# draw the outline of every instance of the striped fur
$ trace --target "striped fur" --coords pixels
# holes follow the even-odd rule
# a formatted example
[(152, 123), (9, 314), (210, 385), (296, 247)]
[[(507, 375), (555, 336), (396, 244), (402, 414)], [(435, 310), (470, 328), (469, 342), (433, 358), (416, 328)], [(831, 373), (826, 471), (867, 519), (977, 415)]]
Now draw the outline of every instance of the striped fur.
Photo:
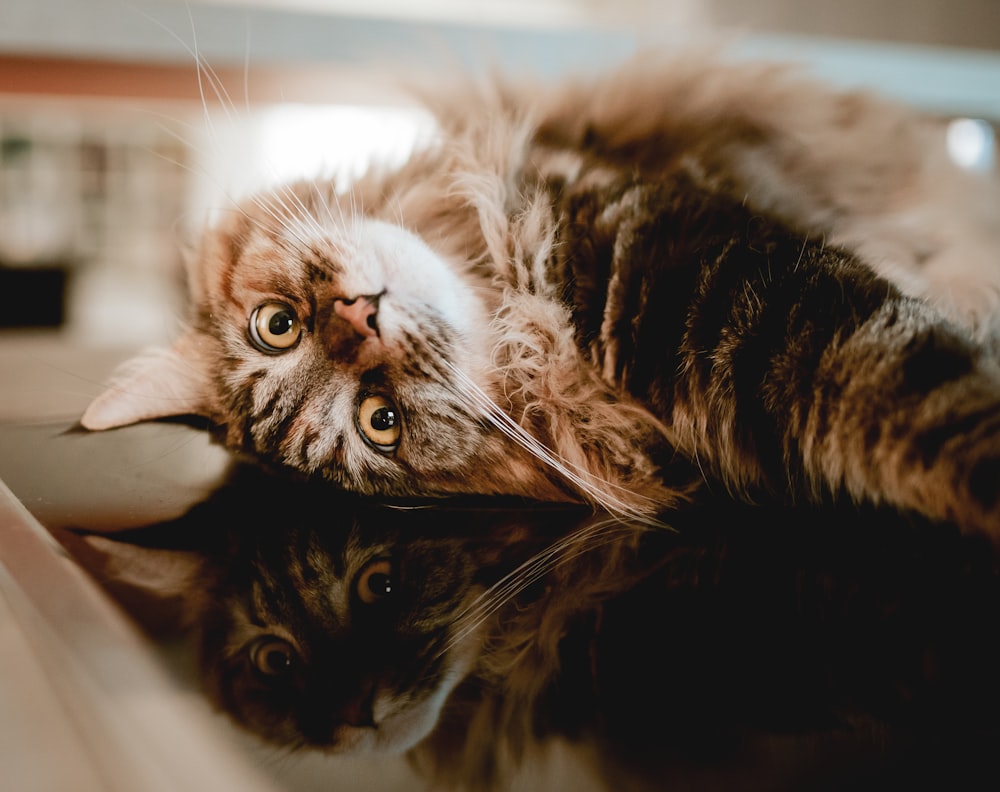
[(202, 689), (214, 707), (279, 755), (301, 751), (377, 756), (408, 755), (428, 776), (460, 788), (505, 788), (505, 775), (515, 769), (534, 735), (534, 716), (544, 712), (545, 691), (552, 688), (560, 672), (561, 643), (569, 623), (650, 572), (640, 550), (642, 537), (673, 541), (674, 535), (626, 526), (573, 507), (470, 501), (443, 508), (390, 506), (294, 477), (268, 475), (256, 466), (235, 466), (225, 484), (176, 520), (113, 535), (60, 535), (77, 558), (109, 589), (136, 620), (158, 638), (182, 636), (190, 647)]
[(210, 702), (239, 726), (280, 751), (313, 750), (338, 754), (399, 755), (412, 750), (434, 756), (436, 743), (419, 748), (457, 701), (505, 689), (500, 713), (485, 707), (481, 717), (502, 716), (470, 737), (465, 766), (450, 769), (476, 778), (491, 771), (482, 753), (509, 741), (522, 744), (530, 733), (535, 700), (558, 672), (559, 645), (567, 619), (643, 575), (636, 556), (637, 540), (647, 532), (598, 520), (578, 507), (543, 508), (492, 502), (439, 508), (389, 506), (293, 477), (271, 476), (255, 466), (236, 466), (222, 487), (176, 520), (109, 536), (67, 534), (68, 547), (142, 625), (158, 637), (183, 635), (191, 645), (201, 685)]
[[(363, 535), (349, 518), (341, 521), (339, 531), (310, 531), (303, 522), (283, 523), (287, 510), (268, 526), (258, 515), (242, 536), (232, 541), (208, 603), (197, 613), (196, 632), (204, 687), (210, 699), (243, 728), (284, 749), (316, 748), (328, 752), (394, 756), (411, 748), (432, 731), (451, 691), (466, 677), (478, 659), (480, 634), (473, 630), (455, 641), (455, 615), (484, 589), (472, 579), (474, 565), (459, 543), (446, 544), (417, 536), (406, 542), (386, 527), (393, 519), (365, 520)], [(387, 592), (377, 600), (365, 602), (366, 571), (378, 563), (388, 579)], [(268, 647), (273, 645), (281, 662), (271, 674), (261, 668)], [(354, 513), (350, 505), (340, 504), (341, 515)], [(268, 505), (259, 503), (260, 513), (268, 513)]]
[[(216, 422), (228, 447), (253, 458), (324, 477), (352, 491), (383, 495), (503, 494), (588, 502), (620, 516), (644, 519), (683, 502), (705, 481), (751, 499), (822, 501), (842, 496), (890, 505), (1000, 535), (1000, 373), (995, 352), (1000, 336), (1000, 214), (995, 185), (949, 166), (936, 142), (939, 126), (895, 105), (861, 94), (836, 94), (768, 65), (730, 65), (693, 56), (667, 63), (640, 59), (606, 78), (580, 85), (458, 87), (427, 97), (440, 122), (440, 138), (394, 172), (373, 171), (339, 195), (331, 183), (308, 180), (250, 198), (206, 234), (191, 267), (192, 326), (169, 353), (144, 359), (87, 410), (82, 424), (97, 430), (171, 414), (197, 413)], [(301, 322), (301, 339), (280, 353), (261, 352), (247, 338), (254, 310), (270, 301), (289, 306)], [(389, 400), (403, 429), (398, 448), (377, 450), (358, 433), (359, 404), (371, 393)], [(344, 320), (344, 306), (366, 295), (377, 298), (377, 334)]]
[[(274, 480), (250, 470), (237, 472), (228, 486), (172, 524), (161, 526), (168, 542), (188, 530), (196, 535), (197, 553), (188, 554), (189, 581), (175, 580), (197, 653), (202, 684), (209, 699), (238, 725), (275, 747), (370, 755), (398, 755), (415, 746), (433, 730), (450, 694), (478, 665), (483, 631), (478, 623), (471, 629), (457, 617), (480, 597), (490, 582), (488, 574), (500, 574), (503, 543), (488, 539), (489, 517), (481, 521), (482, 541), (467, 541), (468, 519), (370, 506), (337, 492), (291, 480)], [(143, 550), (130, 550), (117, 539), (105, 541), (123, 561), (121, 579), (134, 578), (139, 587), (150, 585), (133, 569)], [(324, 528), (315, 531), (318, 512)]]
[[(262, 758), (283, 765), (293, 751), (406, 755), (433, 789), (511, 790), (517, 771), (554, 738), (568, 740), (573, 763), (597, 758), (611, 789), (648, 769), (653, 788), (710, 774), (723, 788), (739, 766), (741, 779), (787, 778), (788, 769), (802, 770), (802, 753), (828, 779), (831, 768), (869, 771), (872, 758), (913, 757), (896, 742), (925, 748), (940, 738), (965, 746), (994, 734), (1000, 690), (995, 671), (1000, 652), (990, 639), (1000, 604), (1000, 576), (988, 538), (964, 536), (884, 509), (750, 507), (717, 495), (672, 513), (677, 533), (648, 530), (588, 514), (586, 509), (474, 501), (441, 508), (388, 506), (292, 477), (266, 475), (257, 466), (237, 466), (224, 487), (176, 521), (115, 535), (61, 536), (71, 551), (157, 636), (188, 626), (198, 657), (197, 667), (210, 699), (239, 725), (267, 741)], [(794, 746), (776, 754), (773, 741), (791, 739)]]

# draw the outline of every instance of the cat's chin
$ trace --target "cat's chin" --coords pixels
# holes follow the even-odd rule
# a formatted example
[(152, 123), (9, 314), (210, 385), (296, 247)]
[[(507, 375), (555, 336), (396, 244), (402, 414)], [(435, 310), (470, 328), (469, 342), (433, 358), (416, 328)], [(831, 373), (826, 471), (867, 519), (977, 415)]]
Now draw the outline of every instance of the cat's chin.
[(438, 685), (428, 695), (416, 702), (410, 701), (401, 706), (391, 697), (386, 697), (385, 704), (375, 701), (375, 724), (373, 728), (350, 730), (361, 734), (352, 736), (358, 743), (346, 751), (355, 754), (378, 755), (401, 755), (413, 748), (430, 735), (437, 725), (446, 704), (453, 691), (472, 671), (481, 650), (482, 625), (468, 633), (450, 652), (449, 668), (442, 676)]
[(334, 734), (331, 744), (322, 747), (325, 752), (336, 755), (399, 756), (413, 748), (431, 734), (440, 717), (444, 696), (441, 702), (411, 707), (371, 727), (341, 726)]

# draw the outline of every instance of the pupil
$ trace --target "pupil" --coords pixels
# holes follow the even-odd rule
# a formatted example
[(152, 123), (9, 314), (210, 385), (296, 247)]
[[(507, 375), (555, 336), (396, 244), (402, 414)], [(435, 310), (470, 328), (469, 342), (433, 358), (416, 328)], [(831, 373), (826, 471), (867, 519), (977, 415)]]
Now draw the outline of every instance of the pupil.
[(265, 659), (266, 666), (274, 673), (279, 673), (288, 669), (291, 665), (291, 657), (289, 653), (283, 650), (277, 649), (272, 649), (267, 652)]
[(291, 314), (287, 311), (279, 311), (270, 318), (268, 322), (268, 330), (273, 335), (281, 335), (287, 332), (291, 329), (293, 322)]
[(381, 407), (373, 412), (370, 421), (371, 427), (378, 431), (384, 431), (396, 426), (396, 416), (394, 410), (388, 407)]
[(392, 590), (392, 584), (391, 579), (388, 575), (379, 573), (373, 573), (368, 579), (367, 585), (372, 594), (381, 597), (390, 594)]

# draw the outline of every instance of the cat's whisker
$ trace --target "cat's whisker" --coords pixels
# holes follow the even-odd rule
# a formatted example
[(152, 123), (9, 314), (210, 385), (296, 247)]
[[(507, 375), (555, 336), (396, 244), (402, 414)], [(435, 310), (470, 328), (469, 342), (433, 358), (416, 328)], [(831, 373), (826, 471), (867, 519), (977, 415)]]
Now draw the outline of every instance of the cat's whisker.
[[(577, 537), (577, 541), (549, 549), (538, 554), (485, 592), (468, 608), (459, 621), (463, 626), (456, 631), (456, 640), (460, 640), (464, 635), (473, 630), (487, 618), (541, 578), (554, 568), (589, 548), (582, 546), (581, 537)], [(575, 549), (571, 555), (568, 551), (571, 547)]]
[(289, 221), (288, 217), (284, 216), (274, 207), (268, 203), (268, 200), (274, 200), (279, 204), (279, 208), (283, 209), (288, 213), (288, 207), (283, 205), (281, 201), (273, 193), (269, 193), (266, 199), (256, 196), (252, 200), (255, 205), (270, 216), (292, 239), (300, 245), (303, 250), (309, 250), (309, 241), (307, 237), (301, 236)]
[[(212, 185), (233, 207), (238, 209), (238, 201), (235, 196), (231, 194), (219, 180), (211, 175), (209, 171), (191, 166), (185, 162), (168, 156), (159, 151), (151, 150), (153, 155), (170, 164), (200, 179), (208, 179)], [(183, 145), (190, 151), (199, 155), (205, 156), (206, 152), (198, 146), (190, 139), (186, 138), (165, 122), (156, 125), (167, 135)], [(169, 116), (163, 116), (168, 120), (174, 121)], [(191, 125), (185, 124), (189, 128)]]
[[(311, 232), (319, 237), (324, 237), (326, 233), (313, 214), (293, 189), (286, 185), (274, 189), (272, 194), (289, 218), (293, 218), (301, 224), (307, 234)], [(291, 228), (291, 223), (287, 220), (285, 228)]]
[(406, 227), (406, 222), (399, 190), (395, 188), (392, 193), (387, 199), (387, 204), (392, 204), (395, 215), (395, 222), (402, 227)]
[(319, 187), (318, 180), (311, 180), (310, 184), (319, 206), (321, 207), (330, 223), (331, 228), (336, 228), (338, 224), (337, 220), (334, 216), (327, 196), (324, 196)]
[(171, 38), (178, 43), (192, 59), (195, 65), (198, 90), (205, 123), (212, 140), (218, 139), (209, 106), (206, 82), (225, 111), (228, 118), (232, 120), (232, 115), (226, 106), (232, 104), (221, 80), (201, 54), (199, 49), (195, 22), (190, 5), (186, 6), (192, 40), (190, 44), (177, 33), (155, 17), (139, 9), (135, 10), (161, 29)]
[[(219, 105), (222, 109), (228, 121), (232, 123), (237, 116), (236, 111), (236, 105), (218, 73), (201, 54), (198, 45), (196, 29), (189, 5), (188, 13), (191, 25), (192, 47), (187, 48), (195, 62), (197, 70), (199, 88), (207, 122), (211, 122), (208, 106), (206, 99), (204, 83), (207, 82)], [(249, 111), (249, 100), (248, 69), (244, 69), (244, 87), (248, 113)], [(250, 57), (247, 50), (244, 57)]]
[(251, 31), (248, 17), (244, 24), (245, 36), (245, 40), (243, 78), (243, 88), (244, 106), (248, 116), (251, 112), (250, 91), (250, 83), (249, 79), (250, 71), (250, 47)]
[[(200, 54), (197, 37), (196, 28), (190, 6), (188, 6), (187, 11), (191, 28), (192, 42), (190, 46), (179, 37), (175, 35), (175, 39), (180, 42), (193, 59), (195, 64), (197, 84), (205, 123), (212, 140), (218, 139), (215, 126), (209, 106), (206, 90), (206, 82), (208, 82), (224, 110), (226, 110), (223, 96), (220, 92), (220, 86), (216, 84), (213, 79), (217, 80), (217, 76), (211, 69), (209, 65)], [(232, 117), (227, 113), (227, 117)]]
[(561, 540), (537, 554), (501, 579), (478, 597), (460, 616), (444, 651), (459, 643), (476, 630), (497, 611), (556, 567), (611, 542), (619, 537), (633, 535), (638, 527), (623, 525), (616, 517), (593, 523)]
[(180, 45), (191, 57), (196, 65), (198, 72), (198, 82), (203, 110), (207, 111), (208, 107), (202, 79), (202, 70), (209, 68), (200, 53), (197, 41), (197, 30), (190, 5), (186, 4), (187, 17), (192, 37), (191, 45), (186, 41), (175, 31), (170, 28), (154, 16), (137, 8), (133, 9), (162, 30), (172, 39)]
[[(344, 200), (345, 195), (353, 202), (353, 192), (349, 190), (344, 192), (338, 189), (336, 180), (325, 180), (321, 182), (313, 181), (313, 188), (330, 222), (332, 229), (342, 229), (350, 225), (350, 221), (345, 213)], [(335, 245), (339, 244), (335, 236), (329, 239)], [(321, 184), (326, 186), (325, 194), (320, 189)]]
[[(220, 138), (217, 125), (211, 110), (210, 95), (214, 97), (229, 124), (235, 125), (239, 117), (237, 106), (218, 73), (200, 52), (195, 23), (189, 6), (187, 10), (192, 40), (190, 44), (155, 18), (146, 15), (149, 19), (167, 32), (191, 57), (195, 65), (197, 83), (208, 140), (213, 147), (218, 147)], [(248, 27), (243, 76), (244, 111), (248, 117), (251, 113), (249, 77), (249, 31)], [(206, 151), (169, 128), (168, 133), (207, 160), (210, 154), (221, 155), (221, 150)], [(239, 209), (239, 200), (217, 178), (211, 177), (210, 182), (229, 203)], [(284, 224), (284, 220), (269, 207), (256, 202), (277, 221)], [(187, 171), (204, 179), (208, 174), (183, 165)], [(244, 217), (253, 221), (263, 228), (264, 224), (255, 220), (244, 210), (240, 210)], [(297, 239), (300, 244), (305, 245), (305, 239)]]
[[(329, 204), (322, 196), (315, 180), (308, 181), (319, 205), (326, 213), (330, 220), (331, 226), (325, 228), (319, 217), (315, 207), (310, 207), (305, 200), (295, 189), (291, 184), (273, 190), (274, 198), (279, 202), (290, 218), (294, 218), (303, 222), (306, 232), (310, 233), (339, 249), (338, 237), (330, 231), (341, 226), (333, 216), (330, 210)], [(283, 201), (282, 194), (287, 200)]]
[[(596, 522), (565, 537), (539, 553), (496, 583), (484, 596), (492, 598), (500, 596), (504, 599), (510, 599), (504, 595), (511, 589), (516, 593), (568, 558), (566, 554), (571, 549), (575, 551), (573, 558), (580, 551), (604, 544), (618, 534), (634, 534), (635, 527), (626, 526), (614, 517)], [(595, 542), (595, 537), (601, 541)]]
[[(337, 193), (333, 196), (335, 199), (334, 203), (337, 209), (338, 217), (339, 220), (342, 225), (347, 225), (347, 218), (342, 199), (343, 193)], [(353, 201), (352, 191), (348, 190), (347, 194), (351, 201)]]
[[(308, 201), (312, 206), (307, 207), (305, 199), (296, 194), (293, 195), (293, 199), (302, 209), (302, 213), (307, 217), (309, 224), (320, 238), (333, 240), (336, 238), (331, 233), (331, 227), (325, 227), (320, 216), (320, 211), (324, 209), (329, 216), (329, 210), (315, 186), (315, 180), (310, 180), (309, 184), (312, 186), (312, 193), (316, 196), (315, 200)], [(336, 225), (331, 216), (331, 222), (335, 229)]]
[[(209, 133), (209, 140), (216, 141), (220, 138), (209, 107), (209, 94), (214, 95), (226, 118), (232, 125), (237, 119), (237, 106), (218, 73), (200, 53), (195, 26), (190, 7), (187, 8), (191, 29), (192, 41), (190, 45), (172, 31), (166, 30), (189, 54), (195, 63), (198, 87), (206, 127)], [(249, 82), (250, 32), (248, 25), (246, 32), (246, 42), (243, 75), (243, 95), (245, 112), (248, 117), (251, 113), (250, 90)], [(287, 212), (289, 217), (296, 216), (291, 204), (296, 204), (303, 210), (301, 216), (305, 219), (312, 219), (299, 198), (292, 193), (291, 189), (277, 188), (285, 191), (286, 195), (294, 199), (289, 205), (280, 200), (277, 195), (273, 195)], [(257, 205), (267, 212), (284, 227), (290, 230), (287, 219), (283, 218), (270, 207), (256, 200)], [(235, 198), (217, 182), (213, 179), (213, 185), (221, 190), (223, 194), (233, 205), (237, 204)], [(272, 168), (274, 180), (280, 184), (283, 180), (280, 174)], [(316, 233), (322, 234), (323, 230), (319, 222), (314, 222)], [(304, 247), (308, 246), (305, 238), (297, 237), (297, 241)], [(152, 20), (163, 27), (158, 21)]]
[(462, 395), (470, 397), (474, 403), (482, 409), (487, 420), (503, 433), (558, 472), (607, 511), (622, 518), (660, 527), (664, 527), (648, 514), (607, 492), (615, 486), (609, 482), (601, 481), (605, 488), (597, 487), (592, 481), (592, 476), (577, 465), (556, 455), (550, 449), (527, 432), (483, 392), (481, 388), (459, 368), (445, 358), (444, 365), (463, 386)]
[(358, 219), (364, 216), (365, 210), (363, 196), (359, 206), (358, 199), (359, 197), (355, 190), (350, 190), (348, 194), (350, 198), (351, 218), (351, 224), (358, 223)]
[(227, 120), (232, 122), (236, 119), (235, 104), (232, 100), (222, 80), (212, 66), (199, 56), (198, 63), (199, 73), (205, 76), (210, 87), (224, 113)]
[[(633, 526), (626, 526), (615, 518), (611, 518), (592, 523), (570, 534), (539, 553), (499, 580), (471, 604), (463, 617), (467, 618), (485, 610), (490, 613), (559, 564), (585, 550), (606, 543), (619, 534), (632, 533), (637, 529)], [(576, 551), (572, 556), (568, 556), (567, 552), (572, 549)], [(597, 537), (600, 541), (593, 541)]]

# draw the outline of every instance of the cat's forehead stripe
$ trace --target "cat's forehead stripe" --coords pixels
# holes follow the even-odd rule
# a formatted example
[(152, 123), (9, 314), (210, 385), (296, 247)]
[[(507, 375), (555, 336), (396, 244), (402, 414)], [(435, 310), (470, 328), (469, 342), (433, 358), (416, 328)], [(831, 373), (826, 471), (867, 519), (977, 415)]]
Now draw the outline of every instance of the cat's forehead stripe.
[(314, 247), (311, 251), (312, 256), (304, 262), (304, 279), (313, 286), (330, 283), (334, 275), (344, 272), (344, 267), (329, 256)]

